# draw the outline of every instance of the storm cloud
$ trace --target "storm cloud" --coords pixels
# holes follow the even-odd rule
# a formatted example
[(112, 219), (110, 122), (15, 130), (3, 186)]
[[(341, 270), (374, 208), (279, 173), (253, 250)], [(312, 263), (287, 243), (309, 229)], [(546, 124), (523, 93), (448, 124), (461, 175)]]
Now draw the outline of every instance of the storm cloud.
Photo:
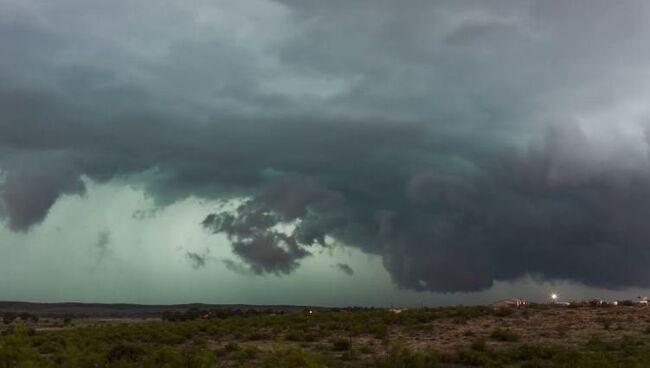
[[(397, 287), (432, 292), (478, 291), (497, 283), (530, 276), (545, 280), (569, 280), (600, 288), (650, 287), (650, 231), (650, 182), (649, 143), (650, 51), (646, 46), (650, 5), (643, 1), (468, 1), (349, 2), (333, 1), (168, 2), (164, 7), (150, 1), (26, 1), (0, 0), (0, 183), (0, 215), (11, 230), (26, 232), (38, 225), (61, 196), (85, 194), (85, 179), (97, 182), (119, 181), (143, 188), (162, 207), (191, 196), (237, 201), (237, 208), (218, 209), (197, 220), (197, 225), (229, 238), (234, 254), (255, 274), (288, 274), (300, 267), (301, 261), (323, 248), (341, 244), (380, 256)], [(195, 268), (207, 266), (203, 254), (185, 253)]]

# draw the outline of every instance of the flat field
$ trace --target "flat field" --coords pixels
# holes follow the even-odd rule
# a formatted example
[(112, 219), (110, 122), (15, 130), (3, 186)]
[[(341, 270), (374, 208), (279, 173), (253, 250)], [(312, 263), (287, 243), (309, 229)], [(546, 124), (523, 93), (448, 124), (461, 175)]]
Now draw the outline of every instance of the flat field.
[(105, 317), (45, 316), (20, 318), (10, 313), (1, 328), (0, 347), (0, 368), (11, 367), (469, 367), (650, 367), (650, 306), (570, 306), (532, 305), (524, 308), (496, 310), (484, 306), (410, 309), (397, 313), (383, 309), (291, 310), (196, 309), (167, 313), (163, 318)]

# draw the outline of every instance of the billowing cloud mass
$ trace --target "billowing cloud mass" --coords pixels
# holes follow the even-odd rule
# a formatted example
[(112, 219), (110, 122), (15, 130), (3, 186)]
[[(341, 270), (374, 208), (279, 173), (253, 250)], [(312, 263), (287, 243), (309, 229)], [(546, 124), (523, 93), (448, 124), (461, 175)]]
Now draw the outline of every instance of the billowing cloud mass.
[[(381, 257), (397, 287), (434, 292), (475, 291), (527, 276), (549, 280), (567, 280), (601, 288), (650, 287), (650, 164), (648, 155), (650, 107), (650, 48), (646, 47), (650, 26), (650, 3), (640, 0), (617, 2), (603, 0), (395, 1), (165, 1), (90, 1), (0, 0), (0, 215), (9, 229), (27, 233), (46, 218), (49, 210), (63, 195), (84, 195), (84, 179), (102, 183), (115, 180), (144, 188), (162, 207), (189, 196), (237, 201), (236, 209), (221, 209), (196, 220), (197, 225), (228, 237), (238, 260), (226, 263), (241, 270), (242, 262), (254, 274), (289, 274), (310, 255), (337, 242)], [(186, 253), (194, 268), (206, 267), (204, 254)]]

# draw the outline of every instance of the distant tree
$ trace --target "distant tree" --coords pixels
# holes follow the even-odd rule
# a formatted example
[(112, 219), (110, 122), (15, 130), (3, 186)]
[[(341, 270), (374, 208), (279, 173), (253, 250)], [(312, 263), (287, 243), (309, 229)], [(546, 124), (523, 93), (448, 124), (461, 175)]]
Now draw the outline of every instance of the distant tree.
[(3, 323), (7, 325), (12, 323), (13, 321), (17, 319), (17, 315), (15, 313), (11, 312), (6, 312), (3, 316)]
[(22, 321), (27, 322), (31, 321), (35, 322), (37, 322), (39, 321), (39, 317), (28, 312), (20, 312), (22, 313), (18, 314), (19, 317)]

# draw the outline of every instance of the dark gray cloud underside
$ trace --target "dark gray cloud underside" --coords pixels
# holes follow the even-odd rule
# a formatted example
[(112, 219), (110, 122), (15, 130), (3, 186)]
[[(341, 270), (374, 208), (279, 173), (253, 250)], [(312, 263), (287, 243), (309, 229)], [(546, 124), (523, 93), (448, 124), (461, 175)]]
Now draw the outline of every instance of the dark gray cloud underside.
[[(10, 229), (26, 232), (43, 221), (58, 198), (84, 194), (84, 177), (97, 182), (114, 181), (142, 187), (162, 206), (192, 195), (210, 199), (236, 198), (242, 203), (237, 209), (206, 214), (204, 228), (227, 236), (239, 261), (222, 261), (230, 269), (257, 274), (288, 274), (308, 256), (333, 240), (380, 256), (398, 287), (439, 292), (472, 291), (488, 288), (497, 280), (513, 280), (529, 274), (544, 279), (565, 279), (600, 287), (650, 286), (650, 226), (650, 177), (645, 107), (648, 94), (647, 2), (635, 1), (617, 4), (607, 1), (413, 1), (406, 5), (387, 1), (373, 2), (260, 1), (256, 7), (197, 8), (175, 3), (152, 14), (150, 5), (118, 1), (109, 9), (87, 2), (67, 0), (58, 8), (39, 1), (28, 7), (9, 0), (0, 1), (0, 82), (0, 215)], [(193, 268), (205, 267), (208, 253), (185, 253)], [(136, 218), (155, 216), (153, 212), (132, 214)]]

